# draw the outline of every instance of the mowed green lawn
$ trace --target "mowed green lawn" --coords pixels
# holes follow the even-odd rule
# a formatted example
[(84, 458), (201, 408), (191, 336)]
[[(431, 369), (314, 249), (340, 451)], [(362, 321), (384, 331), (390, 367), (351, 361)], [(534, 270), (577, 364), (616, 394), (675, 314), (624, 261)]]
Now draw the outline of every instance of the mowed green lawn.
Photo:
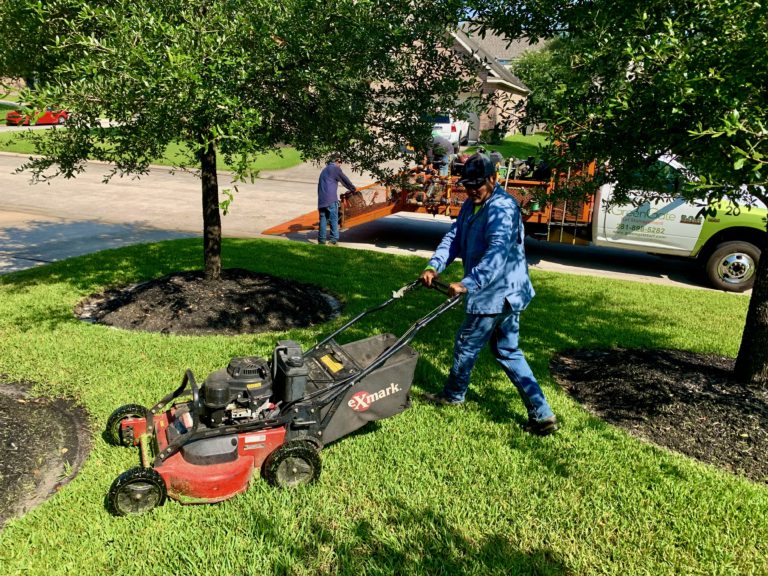
[(11, 110), (15, 110), (19, 108), (19, 105), (8, 102), (0, 102), (0, 114), (2, 114), (2, 118), (0, 118), (0, 122), (4, 123), (5, 119), (5, 113)]
[[(522, 159), (527, 159), (530, 155), (539, 160), (540, 156), (539, 147), (547, 143), (549, 137), (544, 134), (538, 134), (528, 135), (516, 134), (505, 138), (504, 141), (497, 144), (484, 144), (482, 145), (489, 154), (492, 151), (497, 151), (501, 153), (505, 159), (513, 158)], [(478, 146), (471, 146), (466, 149), (466, 153), (471, 154), (477, 151)]]
[[(49, 500), (0, 531), (0, 574), (27, 574), (386, 575), (645, 574), (768, 574), (768, 488), (639, 440), (591, 416), (553, 383), (547, 364), (557, 351), (573, 347), (656, 347), (736, 355), (748, 301), (745, 297), (706, 291), (533, 271), (537, 296), (522, 318), (522, 346), (564, 426), (554, 437), (535, 438), (519, 430), (526, 414), (512, 386), (485, 350), (478, 361), (466, 407), (442, 410), (415, 399), (411, 409), (323, 449), (323, 471), (316, 485), (280, 492), (256, 477), (248, 492), (218, 505), (183, 506), (173, 501), (141, 517), (112, 517), (103, 504), (113, 478), (138, 462), (137, 450), (108, 446), (100, 434), (111, 411), (124, 403), (152, 404), (178, 385), (187, 366), (201, 379), (236, 355), (269, 355), (277, 339), (295, 339), (307, 347), (360, 311), (383, 301), (394, 290), (418, 276), (424, 259), (272, 240), (226, 240), (223, 247), (225, 267), (243, 267), (320, 285), (344, 300), (342, 316), (328, 325), (287, 332), (233, 337), (183, 337), (131, 332), (78, 322), (71, 312), (78, 301), (97, 290), (201, 266), (201, 240), (195, 239), (118, 249), (0, 277), (0, 371), (6, 381), (35, 381), (40, 394), (75, 396), (92, 417), (92, 451), (80, 473)], [(417, 335), (412, 345), (420, 354), (413, 390), (438, 392), (449, 368), (453, 336), (462, 313), (455, 309)], [(411, 300), (404, 300), (354, 327), (342, 341), (359, 339), (377, 332), (400, 332), (442, 300), (438, 293), (420, 289)]]
[[(279, 151), (264, 153), (256, 157), (250, 167), (254, 170), (280, 170), (301, 164), (303, 160), (300, 153), (292, 147), (284, 147)], [(35, 154), (34, 144), (31, 139), (23, 137), (26, 133), (17, 131), (0, 133), (0, 151), (24, 154)], [(163, 166), (177, 166), (182, 162), (185, 156), (185, 152), (180, 144), (175, 143), (168, 146), (163, 157), (156, 159), (152, 163)], [(228, 170), (232, 169), (220, 155), (217, 159), (217, 169), (222, 170)]]

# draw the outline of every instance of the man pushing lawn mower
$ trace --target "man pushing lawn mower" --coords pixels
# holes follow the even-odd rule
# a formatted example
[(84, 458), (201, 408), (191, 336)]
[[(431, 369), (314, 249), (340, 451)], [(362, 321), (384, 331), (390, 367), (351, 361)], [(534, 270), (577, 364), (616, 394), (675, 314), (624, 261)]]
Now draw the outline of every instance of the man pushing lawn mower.
[[(108, 419), (105, 433), (111, 444), (138, 447), (140, 465), (123, 472), (112, 483), (107, 498), (108, 507), (117, 515), (142, 514), (164, 503), (167, 497), (189, 504), (220, 502), (244, 491), (258, 470), (274, 486), (287, 487), (314, 482), (322, 470), (318, 451), (370, 422), (397, 415), (410, 406), (409, 394), (419, 353), (408, 345), (420, 330), (465, 298), (467, 314), (456, 338), (453, 366), (443, 392), (425, 397), (440, 406), (462, 404), (468, 387), (470, 373), (480, 350), (489, 340), (494, 355), (517, 388), (528, 411), (527, 431), (544, 436), (556, 431), (559, 425), (518, 345), (519, 316), (533, 296), (524, 252), (522, 219), (516, 201), (497, 185), (495, 168), (488, 157), (478, 154), (467, 160), (461, 182), (469, 196), (452, 228), (446, 235), (420, 278), (421, 282), (450, 296), (399, 336), (381, 334), (340, 345), (335, 338), (368, 314), (379, 311), (419, 287), (418, 279), (394, 292), (388, 300), (359, 314), (305, 352), (300, 343), (290, 340), (278, 341), (270, 359), (252, 356), (232, 358), (227, 367), (210, 373), (200, 387), (189, 369), (178, 387), (150, 407), (131, 403), (117, 408)], [(436, 278), (457, 256), (463, 258), (465, 277), (447, 287)]]
[(431, 286), (446, 267), (458, 257), (462, 259), (465, 278), (449, 285), (449, 296), (465, 295), (466, 315), (456, 337), (453, 364), (443, 391), (438, 394), (424, 394), (426, 400), (437, 405), (459, 405), (464, 402), (472, 369), (482, 347), (489, 341), (494, 356), (516, 387), (528, 411), (528, 420), (523, 429), (533, 434), (544, 436), (557, 431), (558, 423), (518, 344), (520, 315), (535, 294), (530, 281), (524, 247), (524, 230), (520, 209), (516, 202), (496, 181), (496, 169), (490, 159), (482, 154), (475, 154), (464, 164), (464, 174), (459, 183), (467, 191), (468, 197), (451, 229), (444, 237), (420, 278), (424, 285)]

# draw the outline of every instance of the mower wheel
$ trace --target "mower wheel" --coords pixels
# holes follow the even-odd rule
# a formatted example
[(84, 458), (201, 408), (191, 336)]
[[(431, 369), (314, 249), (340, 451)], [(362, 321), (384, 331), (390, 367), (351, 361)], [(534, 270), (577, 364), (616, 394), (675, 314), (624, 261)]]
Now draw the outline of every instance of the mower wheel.
[(317, 438), (313, 436), (299, 435), (301, 436), (294, 436), (287, 442), (296, 442), (301, 443), (301, 442), (305, 443), (315, 449), (315, 451), (320, 452), (323, 448), (323, 443)]
[(109, 491), (107, 499), (109, 507), (114, 514), (119, 516), (143, 514), (164, 503), (167, 495), (165, 482), (160, 474), (153, 468), (136, 467), (125, 472), (116, 478)]
[(105, 432), (107, 441), (113, 445), (122, 446), (133, 446), (133, 438), (125, 437), (122, 430), (121, 424), (124, 419), (136, 417), (143, 418), (146, 416), (146, 411), (143, 406), (135, 404), (127, 404), (119, 407), (111, 414), (107, 422)]
[(265, 478), (271, 485), (281, 488), (292, 487), (305, 484), (309, 484), (317, 480), (321, 471), (321, 461), (317, 449), (311, 444), (304, 440), (295, 440), (282, 445), (270, 454), (265, 461), (263, 471)]

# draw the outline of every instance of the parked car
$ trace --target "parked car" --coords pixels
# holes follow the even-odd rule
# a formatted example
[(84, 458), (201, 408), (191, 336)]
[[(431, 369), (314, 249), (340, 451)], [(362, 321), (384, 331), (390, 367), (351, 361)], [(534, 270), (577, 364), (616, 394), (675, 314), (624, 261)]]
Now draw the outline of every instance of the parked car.
[(455, 154), (459, 151), (459, 146), (467, 143), (469, 132), (469, 121), (460, 120), (449, 114), (438, 113), (432, 117), (433, 125), (433, 134), (437, 134), (447, 139), (453, 144)]
[(31, 124), (38, 125), (62, 125), (68, 120), (69, 114), (67, 110), (58, 110), (48, 106), (42, 113), (39, 113), (27, 110), (19, 109), (9, 111), (6, 115), (6, 125), (11, 126), (17, 126), (22, 125), (27, 126)]

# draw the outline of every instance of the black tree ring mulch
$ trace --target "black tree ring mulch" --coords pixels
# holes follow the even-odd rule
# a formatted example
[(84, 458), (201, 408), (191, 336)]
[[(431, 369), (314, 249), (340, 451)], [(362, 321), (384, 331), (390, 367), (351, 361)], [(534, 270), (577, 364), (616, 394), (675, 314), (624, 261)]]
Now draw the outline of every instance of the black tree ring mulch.
[(733, 377), (734, 359), (725, 357), (672, 350), (652, 350), (595, 349), (591, 350), (565, 350), (552, 359), (550, 366), (553, 375), (563, 388), (592, 413), (636, 436), (759, 482), (768, 482), (768, 389), (753, 387), (735, 381)]
[(81, 319), (125, 329), (186, 335), (237, 334), (285, 330), (305, 327), (327, 321), (337, 315), (341, 307), (338, 299), (315, 286), (269, 275), (251, 272), (243, 269), (223, 269), (220, 281), (206, 281), (201, 271), (180, 272), (120, 289), (113, 289), (90, 297), (76, 305), (75, 314)]
[(9, 382), (0, 375), (0, 529), (9, 519), (21, 515), (44, 500), (76, 475), (89, 452), (91, 435), (86, 411), (69, 400), (34, 397), (29, 394), (30, 384)]

